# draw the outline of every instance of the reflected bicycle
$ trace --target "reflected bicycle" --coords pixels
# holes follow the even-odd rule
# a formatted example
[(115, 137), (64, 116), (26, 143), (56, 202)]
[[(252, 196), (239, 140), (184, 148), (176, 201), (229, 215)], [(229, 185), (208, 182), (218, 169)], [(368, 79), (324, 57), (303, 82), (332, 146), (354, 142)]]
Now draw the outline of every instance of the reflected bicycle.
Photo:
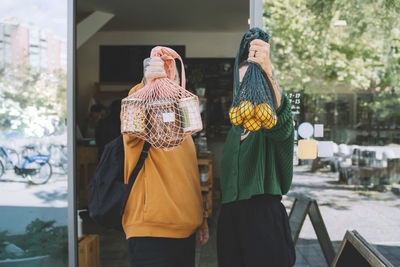
[[(39, 185), (40, 184), (44, 184), (48, 182), (52, 175), (52, 167), (49, 162), (49, 155), (35, 154), (36, 155), (25, 156), (22, 164), (19, 167), (17, 162), (13, 159), (12, 159), (6, 148), (0, 146), (0, 153), (2, 160), (0, 160), (0, 178), (5, 172), (4, 165), (12, 164), (15, 174), (24, 178), (28, 179), (31, 183)], [(2, 162), (5, 161), (5, 164)]]

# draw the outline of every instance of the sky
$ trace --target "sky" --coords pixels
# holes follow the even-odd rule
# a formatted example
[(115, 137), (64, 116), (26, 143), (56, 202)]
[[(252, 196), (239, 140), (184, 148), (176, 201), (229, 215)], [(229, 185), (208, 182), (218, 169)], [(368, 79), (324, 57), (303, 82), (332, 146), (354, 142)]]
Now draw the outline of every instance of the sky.
[(46, 29), (63, 39), (67, 39), (67, 0), (0, 0), (0, 21), (9, 17), (14, 17), (20, 19), (25, 23), (31, 23), (41, 29)]

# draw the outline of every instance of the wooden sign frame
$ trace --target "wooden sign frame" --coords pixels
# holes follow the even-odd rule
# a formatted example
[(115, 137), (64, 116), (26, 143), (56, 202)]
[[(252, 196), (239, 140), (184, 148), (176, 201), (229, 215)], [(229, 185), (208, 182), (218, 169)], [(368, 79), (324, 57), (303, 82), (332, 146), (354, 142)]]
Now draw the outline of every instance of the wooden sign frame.
[(315, 232), (317, 236), (318, 240), (326, 261), (329, 266), (333, 262), (335, 255), (335, 251), (326, 228), (316, 200), (303, 196), (298, 196), (295, 200), (289, 215), (289, 220), (291, 231), (291, 233), (295, 246), (297, 242), (304, 222), (307, 215), (309, 216)]
[[(337, 254), (335, 257), (331, 267), (362, 266), (368, 266), (368, 264), (373, 267), (394, 267), (377, 249), (370, 244), (355, 230), (351, 231), (347, 231), (342, 242)], [(358, 255), (354, 254), (358, 252)]]

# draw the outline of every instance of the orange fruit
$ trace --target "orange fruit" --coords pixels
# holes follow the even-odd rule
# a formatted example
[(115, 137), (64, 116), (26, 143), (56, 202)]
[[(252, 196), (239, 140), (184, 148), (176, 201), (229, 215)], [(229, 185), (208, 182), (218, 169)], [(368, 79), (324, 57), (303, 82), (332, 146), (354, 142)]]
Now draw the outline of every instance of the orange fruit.
[(255, 111), (254, 106), (250, 101), (242, 101), (239, 107), (240, 116), (241, 115), (243, 119), (247, 119), (247, 120), (251, 119), (254, 115)]
[(273, 114), (270, 118), (262, 122), (262, 127), (267, 128), (265, 129), (270, 129), (275, 126), (277, 122), (277, 118), (275, 114)]
[(239, 107), (232, 107), (229, 112), (229, 116), (231, 123), (237, 126), (243, 123), (243, 119), (240, 115), (239, 111)]
[(251, 118), (247, 120), (244, 120), (243, 127), (250, 131), (256, 131), (260, 129), (261, 127), (261, 123), (253, 118)]
[(255, 109), (255, 118), (263, 122), (264, 121), (268, 120), (274, 112), (273, 111), (268, 103), (264, 103), (257, 105)]

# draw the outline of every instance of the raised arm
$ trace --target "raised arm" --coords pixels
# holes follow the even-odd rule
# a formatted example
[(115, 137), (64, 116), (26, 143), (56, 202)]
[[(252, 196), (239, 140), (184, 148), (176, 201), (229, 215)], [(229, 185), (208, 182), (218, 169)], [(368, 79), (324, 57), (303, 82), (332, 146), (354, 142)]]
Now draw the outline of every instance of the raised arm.
[(276, 102), (277, 124), (270, 129), (263, 129), (267, 136), (277, 141), (283, 141), (294, 135), (293, 134), (294, 130), (293, 125), (293, 121), (290, 102), (286, 95), (282, 94), (282, 91), (279, 86), (277, 82), (273, 73), (272, 65), (270, 59), (270, 45), (262, 40), (256, 39), (251, 42), (249, 50), (248, 61), (256, 63), (260, 66), (268, 77), (271, 83), (275, 97)]
[(282, 91), (279, 86), (275, 78), (273, 71), (272, 64), (270, 60), (270, 45), (266, 42), (259, 39), (254, 39), (250, 44), (248, 59), (248, 61), (256, 63), (261, 66), (267, 76), (271, 82), (276, 100), (277, 107), (278, 109), (281, 103)]

